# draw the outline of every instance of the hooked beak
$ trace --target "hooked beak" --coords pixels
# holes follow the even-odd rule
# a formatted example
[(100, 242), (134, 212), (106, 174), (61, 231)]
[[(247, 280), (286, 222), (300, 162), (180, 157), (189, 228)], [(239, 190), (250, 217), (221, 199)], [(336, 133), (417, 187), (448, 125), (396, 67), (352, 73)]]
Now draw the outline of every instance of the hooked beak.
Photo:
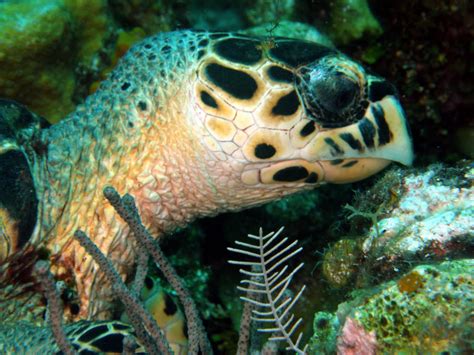
[(334, 129), (320, 131), (314, 138), (312, 142), (304, 149), (303, 156), (307, 160), (316, 161), (320, 164), (324, 173), (323, 181), (333, 183), (346, 183), (360, 180), (372, 175), (383, 169), (392, 162), (396, 162), (406, 165), (411, 165), (414, 158), (413, 148), (411, 136), (404, 112), (397, 98), (391, 94), (378, 101), (370, 103), (363, 119), (351, 125)]

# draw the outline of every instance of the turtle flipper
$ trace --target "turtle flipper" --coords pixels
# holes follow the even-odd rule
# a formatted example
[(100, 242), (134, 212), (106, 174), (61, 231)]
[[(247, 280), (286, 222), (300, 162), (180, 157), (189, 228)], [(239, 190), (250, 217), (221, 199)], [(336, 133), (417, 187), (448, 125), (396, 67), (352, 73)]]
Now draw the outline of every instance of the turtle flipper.
[(31, 113), (23, 106), (11, 100), (0, 99), (0, 262), (19, 249), (30, 239), (36, 223), (38, 202), (28, 160), (22, 148), (21, 143), (36, 130), (45, 126), (41, 118)]

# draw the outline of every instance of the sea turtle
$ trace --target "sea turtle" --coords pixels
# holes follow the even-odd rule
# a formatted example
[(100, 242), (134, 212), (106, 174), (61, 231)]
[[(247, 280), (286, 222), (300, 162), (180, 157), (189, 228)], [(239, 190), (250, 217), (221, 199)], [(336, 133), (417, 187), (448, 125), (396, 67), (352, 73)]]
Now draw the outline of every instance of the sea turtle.
[(103, 197), (102, 190), (107, 185), (114, 186), (120, 194), (128, 193), (134, 196), (144, 223), (156, 237), (169, 233), (197, 218), (258, 205), (325, 183), (344, 183), (363, 179), (381, 170), (392, 161), (410, 165), (413, 157), (411, 140), (407, 123), (393, 86), (336, 50), (316, 43), (288, 38), (258, 38), (232, 33), (215, 33), (185, 30), (152, 36), (132, 47), (108, 78), (77, 110), (57, 124), (48, 127), (41, 118), (30, 113), (20, 105), (2, 101), (0, 115), (0, 258), (2, 263), (0, 281), (4, 286), (0, 301), (2, 320), (10, 322), (25, 319), (41, 323), (43, 314), (42, 300), (35, 292), (35, 281), (31, 274), (31, 267), (38, 258), (50, 259), (52, 273), (74, 293), (74, 302), (66, 302), (65, 316), (69, 321), (110, 319), (112, 309), (112, 291), (90, 257), (72, 237), (75, 230), (83, 229), (124, 276), (128, 276), (134, 265), (135, 255), (128, 228)]

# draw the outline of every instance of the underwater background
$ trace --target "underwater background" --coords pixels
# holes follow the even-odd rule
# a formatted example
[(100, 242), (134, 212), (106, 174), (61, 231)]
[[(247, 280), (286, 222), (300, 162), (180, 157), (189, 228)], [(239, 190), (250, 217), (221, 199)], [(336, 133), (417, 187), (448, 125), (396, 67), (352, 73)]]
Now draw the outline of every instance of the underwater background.
[[(192, 292), (216, 353), (231, 354), (236, 352), (242, 303), (236, 286), (240, 279), (238, 268), (227, 263), (233, 256), (226, 248), (262, 227), (266, 233), (285, 226), (284, 234), (292, 240), (297, 239), (304, 249), (297, 259), (306, 264), (292, 282), (292, 289), (297, 290), (305, 283), (306, 289), (296, 305), (296, 314), (304, 318), (304, 343), (309, 342), (309, 354), (442, 353), (473, 353), (474, 198), (473, 189), (474, 167), (474, 5), (472, 1), (420, 0), (416, 1), (324, 0), (159, 1), (145, 0), (0, 0), (0, 97), (16, 100), (52, 123), (58, 122), (95, 91), (123, 54), (136, 42), (155, 33), (189, 28), (216, 31), (237, 31), (264, 36), (283, 36), (316, 41), (335, 47), (393, 83), (398, 91), (412, 131), (416, 157), (413, 167), (391, 166), (375, 176), (361, 182), (343, 185), (328, 185), (250, 210), (200, 220), (163, 241), (162, 247)], [(175, 291), (163, 282), (170, 295)]]

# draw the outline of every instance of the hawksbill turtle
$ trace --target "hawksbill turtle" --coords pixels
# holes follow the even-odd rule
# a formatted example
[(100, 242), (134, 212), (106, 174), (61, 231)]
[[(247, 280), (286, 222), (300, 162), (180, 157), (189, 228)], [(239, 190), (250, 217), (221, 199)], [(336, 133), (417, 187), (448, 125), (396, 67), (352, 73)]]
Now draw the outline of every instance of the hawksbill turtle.
[(36, 324), (43, 322), (44, 306), (35, 289), (36, 284), (31, 272), (34, 261), (49, 258), (52, 274), (75, 292), (77, 302), (65, 305), (65, 317), (70, 321), (109, 319), (112, 311), (112, 291), (90, 257), (72, 236), (77, 229), (83, 229), (125, 278), (134, 267), (135, 254), (127, 225), (119, 219), (102, 193), (104, 186), (111, 185), (120, 193), (134, 196), (145, 226), (157, 237), (170, 233), (197, 218), (258, 205), (326, 183), (345, 183), (360, 180), (380, 171), (392, 161), (408, 165), (413, 161), (412, 143), (407, 122), (393, 86), (335, 49), (311, 42), (286, 38), (261, 38), (232, 33), (215, 33), (186, 30), (155, 35), (132, 47), (97, 91), (64, 120), (52, 126), (20, 105), (3, 100), (0, 109), (0, 282), (3, 286), (0, 304), (2, 321), (13, 323), (25, 319)]

